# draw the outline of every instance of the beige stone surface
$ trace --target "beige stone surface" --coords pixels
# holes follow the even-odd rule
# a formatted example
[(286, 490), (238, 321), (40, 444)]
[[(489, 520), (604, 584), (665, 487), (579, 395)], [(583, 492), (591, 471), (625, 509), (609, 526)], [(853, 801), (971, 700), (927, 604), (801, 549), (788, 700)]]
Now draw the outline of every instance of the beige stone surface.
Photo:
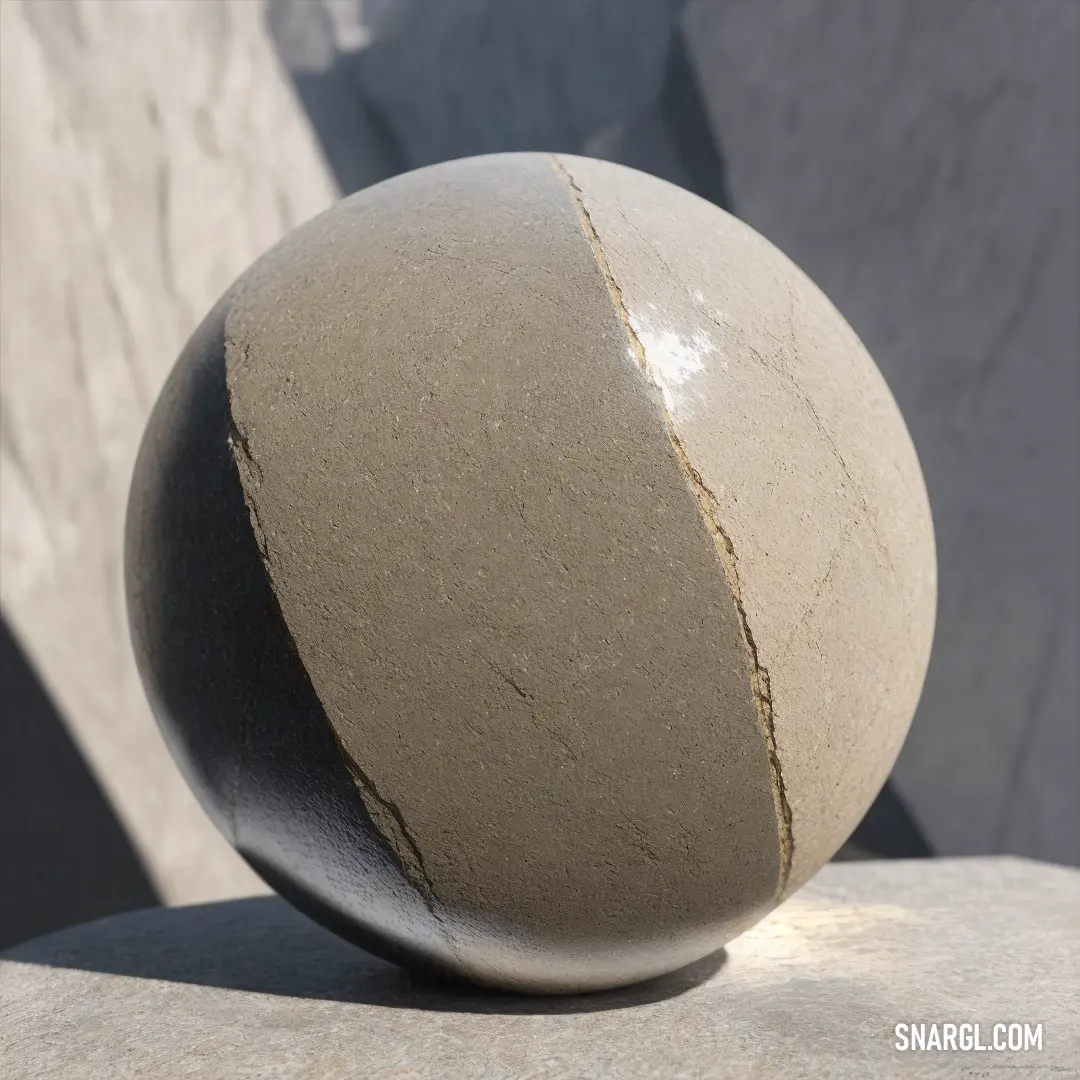
[[(225, 331), (232, 442), (263, 561), (284, 620), (370, 814), (431, 908), (422, 952), (492, 985), (558, 992), (601, 988), (667, 971), (716, 948), (773, 906), (781, 864), (769, 761), (730, 585), (664, 425), (659, 395), (627, 355), (626, 333), (567, 184), (548, 154), (474, 157), (419, 170), (355, 194), (291, 236), (244, 276), (229, 302)], [(344, 894), (333, 905), (376, 927), (382, 922)], [(238, 811), (237, 843), (259, 834)], [(262, 799), (284, 833), (284, 803)], [(197, 717), (177, 716), (178, 729), (198, 732)], [(655, 195), (683, 194), (657, 181)], [(248, 635), (264, 633), (260, 611)], [(723, 213), (698, 200), (705, 216)]]
[(784, 254), (742, 222), (663, 182), (607, 163), (559, 155), (579, 194), (625, 313), (632, 344), (663, 397), (667, 421), (695, 475), (695, 487), (736, 594), (755, 664), (754, 683), (765, 723), (774, 734), (780, 814), (790, 816), (788, 863), (781, 871), (781, 892), (797, 888), (835, 853), (864, 815), (892, 768), (919, 699), (933, 636), (937, 579), (932, 522), (919, 462), (895, 400), (859, 339), (824, 295)]
[(147, 413), (165, 375), (196, 323), (234, 277), (292, 226), (328, 205), (336, 193), (263, 29), (261, 5), (246, 0), (156, 3), (151, 0), (5, 0), (1, 7), (3, 153), (0, 157), (0, 270), (2, 274), (2, 444), (0, 448), (0, 564), (3, 607), (64, 713), (71, 730), (166, 900), (187, 901), (250, 891), (258, 882), (205, 818), (175, 770), (150, 716), (131, 657), (121, 591), (121, 534), (131, 466)]
[[(294, 232), (242, 276), (186, 352), (148, 434), (132, 502), (128, 577), (144, 675), (196, 785), (244, 853), (326, 924), (492, 986), (561, 993), (609, 987), (671, 970), (724, 944), (818, 869), (845, 840), (886, 778), (915, 708), (932, 638), (935, 580), (932, 528), (917, 459), (896, 404), (858, 339), (816, 287), (767, 241), (717, 207), (653, 177), (599, 161), (534, 153), (469, 158), (416, 171), (358, 192)], [(258, 702), (289, 660), (269, 658), (279, 637), (302, 670), (280, 720)], [(178, 451), (202, 416), (221, 444), (213, 461)], [(293, 774), (260, 771), (287, 746), (311, 767)], [(396, 856), (397, 872), (386, 877), (369, 841), (375, 833)], [(266, 596), (247, 608), (233, 588), (242, 575)], [(300, 825), (308, 809), (333, 792), (315, 833)], [(212, 509), (211, 490), (221, 493), (215, 534), (195, 527)], [(162, 483), (185, 460), (202, 481)], [(400, 926), (402, 884), (412, 899), (409, 929)]]
[[(0, 1061), (11, 1080), (279, 1078), (283, 1080), (636, 1080), (967, 1078), (1020, 1076), (1040, 1080), (1075, 1078), (1080, 1052), (1074, 1004), (1080, 996), (1080, 871), (1017, 859), (832, 863), (797, 895), (707, 963), (660, 982), (590, 997), (541, 999), (462, 992), (419, 981), (315, 927), (274, 897), (119, 916), (28, 943), (0, 958)], [(1024, 1051), (896, 1050), (896, 1024), (926, 1024), (980, 1024), (980, 1043), (990, 1046), (997, 1023), (1041, 1025), (1041, 1048)]]

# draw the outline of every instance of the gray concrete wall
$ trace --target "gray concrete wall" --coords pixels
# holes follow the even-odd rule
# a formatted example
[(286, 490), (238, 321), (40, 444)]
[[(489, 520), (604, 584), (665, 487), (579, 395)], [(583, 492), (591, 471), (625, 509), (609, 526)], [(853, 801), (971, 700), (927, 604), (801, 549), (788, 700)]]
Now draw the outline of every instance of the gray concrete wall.
[(1078, 338), (1078, 85), (1080, 6), (1071, 0), (908, 0), (896, 4), (867, 0), (697, 0), (685, 12), (685, 25), (739, 215), (783, 249), (826, 291), (863, 337), (902, 406), (921, 456), (933, 505), (940, 559), (940, 607), (935, 649), (923, 701), (893, 777), (932, 843), (940, 853), (1006, 852), (1080, 863), (1080, 701), (1077, 684)]
[[(226, 0), (160, 4), (142, 0), (6, 0), (0, 6), (0, 118), (3, 152), (0, 156), (0, 411), (0, 602), (20, 647), (40, 678), (42, 694), (4, 689), (5, 726), (40, 724), (48, 708), (26, 705), (49, 696), (94, 783), (57, 788), (47, 771), (33, 787), (39, 797), (60, 799), (49, 820), (68, 814), (74, 835), (86, 835), (81, 816), (98, 811), (78, 794), (100, 790), (149, 875), (153, 890), (166, 901), (210, 899), (263, 888), (213, 828), (178, 775), (153, 722), (133, 663), (121, 593), (121, 533), (131, 465), (151, 403), (189, 332), (231, 281), (290, 227), (328, 205), (337, 194), (265, 32), (261, 4)], [(57, 770), (70, 772), (64, 739), (7, 737), (1, 754), (26, 751), (20, 769), (46, 769), (45, 756), (58, 755)], [(18, 908), (25, 913), (36, 872), (32, 866), (5, 878), (3, 887), (27, 891)], [(40, 860), (63, 859), (63, 847), (41, 849)], [(102, 847), (102, 876), (119, 874)], [(12, 867), (23, 842), (0, 854)], [(67, 888), (78, 889), (78, 875), (68, 875)]]

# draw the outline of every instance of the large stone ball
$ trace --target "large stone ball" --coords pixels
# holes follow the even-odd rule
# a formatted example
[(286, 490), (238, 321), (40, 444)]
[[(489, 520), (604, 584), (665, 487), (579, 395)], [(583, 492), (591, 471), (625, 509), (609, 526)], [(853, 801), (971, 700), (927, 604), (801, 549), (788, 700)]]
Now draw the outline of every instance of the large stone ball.
[(291, 234), (236, 282), (189, 342), (160, 398), (142, 445), (129, 507), (127, 577), (134, 643), (147, 689), (170, 746), (217, 825), (273, 887), (330, 928), (384, 955), (501, 988), (556, 993), (605, 988), (668, 972), (718, 949), (807, 880), (843, 843), (885, 780), (908, 729), (927, 667), (936, 601), (931, 516), (916, 454), (894, 399), (854, 332), (809, 279), (750, 227), (685, 191), (630, 169), (578, 157), (512, 153), (419, 169), (353, 195)]

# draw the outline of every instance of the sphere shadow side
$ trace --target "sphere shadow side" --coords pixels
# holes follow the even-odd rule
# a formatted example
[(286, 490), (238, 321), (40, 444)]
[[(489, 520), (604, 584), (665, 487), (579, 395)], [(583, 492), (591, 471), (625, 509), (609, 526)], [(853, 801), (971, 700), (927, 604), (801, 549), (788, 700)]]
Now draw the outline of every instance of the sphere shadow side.
[(153, 412), (137, 461), (128, 510), (125, 571), (133, 646), (144, 685), (167, 744), (198, 799), (218, 827), (265, 880), (295, 906), (340, 935), (387, 959), (442, 970), (439, 931), (366, 811), (278, 607), (252, 531), (230, 442), (224, 359), (224, 323), (231, 299), (227, 294), (200, 326), (181, 356)]

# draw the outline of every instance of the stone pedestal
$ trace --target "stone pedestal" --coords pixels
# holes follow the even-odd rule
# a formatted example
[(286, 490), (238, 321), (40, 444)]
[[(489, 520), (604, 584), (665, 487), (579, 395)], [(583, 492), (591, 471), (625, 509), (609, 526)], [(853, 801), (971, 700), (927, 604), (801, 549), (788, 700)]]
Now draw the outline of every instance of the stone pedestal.
[[(578, 998), (513, 998), (425, 982), (343, 943), (271, 897), (121, 915), (30, 942), (0, 957), (0, 1070), (6, 1078), (247, 1078), (530, 1078), (600, 1078), (847, 1077), (1075, 1077), (1080, 1051), (1075, 1001), (1080, 1000), (1080, 871), (1012, 858), (830, 864), (802, 891), (721, 953), (667, 978), (626, 990)], [(899, 1024), (921, 1025), (930, 1044), (956, 1024), (957, 1049), (897, 1050)], [(1042, 1048), (1008, 1050), (1009, 1039), (1023, 1043), (1025, 1024)], [(985, 1050), (959, 1050), (975, 1023)]]

